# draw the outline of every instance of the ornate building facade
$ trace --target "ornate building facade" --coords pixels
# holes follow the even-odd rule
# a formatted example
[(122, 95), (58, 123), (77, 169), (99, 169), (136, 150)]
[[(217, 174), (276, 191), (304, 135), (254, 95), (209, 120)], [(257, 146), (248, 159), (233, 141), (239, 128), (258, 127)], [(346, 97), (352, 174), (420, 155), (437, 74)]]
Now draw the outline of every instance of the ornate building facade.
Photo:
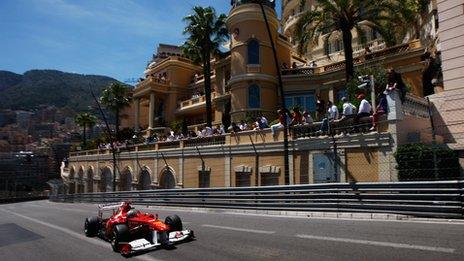
[[(276, 116), (276, 110), (281, 107), (278, 86), (277, 73), (270, 41), (274, 42), (282, 75), (286, 108), (297, 105), (310, 112), (315, 112), (316, 94), (326, 101), (338, 102), (346, 94), (344, 71), (345, 65), (336, 42), (330, 42), (328, 51), (323, 42), (311, 47), (313, 51), (306, 57), (299, 56), (295, 50), (292, 33), (295, 22), (302, 11), (315, 8), (314, 1), (307, 1), (306, 5), (299, 9), (298, 0), (283, 0), (282, 17), (280, 22), (271, 0), (264, 7), (271, 31), (270, 38), (267, 32), (260, 6), (252, 1), (238, 1), (234, 3), (228, 16), (227, 25), (230, 35), (230, 52), (212, 59), (212, 86), (213, 124), (220, 125), (228, 114), (236, 122), (262, 114), (272, 121)], [(283, 133), (271, 134), (271, 129), (260, 131), (249, 131), (205, 138), (131, 146), (119, 151), (117, 169), (113, 170), (109, 151), (88, 151), (72, 153), (67, 167), (62, 165), (62, 176), (72, 192), (109, 191), (114, 176), (118, 190), (161, 188), (172, 188), (282, 185), (286, 184), (283, 172)], [(292, 133), (290, 145), (289, 184), (303, 184), (325, 182), (366, 181), (398, 181), (393, 154), (398, 145), (415, 140), (419, 142), (431, 142), (431, 137), (420, 131), (430, 127), (428, 104), (423, 98), (423, 71), (426, 66), (423, 56), (428, 50), (420, 39), (408, 40), (399, 45), (386, 48), (375, 33), (368, 45), (373, 48), (369, 55), (355, 51), (354, 61), (356, 66), (380, 66), (393, 68), (402, 73), (404, 79), (412, 89), (402, 106), (397, 95), (389, 97), (390, 111), (379, 132), (340, 137), (336, 140), (330, 137), (313, 137)], [(147, 136), (155, 132), (167, 132), (170, 122), (179, 121), (193, 131), (205, 126), (205, 97), (202, 92), (204, 80), (201, 74), (202, 68), (181, 55), (176, 47), (160, 46), (159, 50), (144, 72), (145, 76), (136, 86), (133, 92), (133, 105), (127, 110), (123, 125), (132, 127)], [(298, 68), (284, 68), (295, 63)], [(315, 60), (317, 65), (306, 66)], [(330, 52), (330, 60), (324, 50)], [(363, 47), (353, 46), (356, 51)]]

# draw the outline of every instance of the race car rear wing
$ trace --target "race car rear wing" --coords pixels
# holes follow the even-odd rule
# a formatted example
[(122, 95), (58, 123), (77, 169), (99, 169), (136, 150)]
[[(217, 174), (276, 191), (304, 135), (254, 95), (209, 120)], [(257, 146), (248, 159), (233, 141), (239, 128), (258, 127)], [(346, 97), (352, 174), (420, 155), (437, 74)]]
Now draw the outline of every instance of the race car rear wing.
[(98, 206), (98, 216), (101, 218), (103, 218), (103, 213), (106, 212), (112, 211), (113, 216), (118, 210), (124, 203), (125, 202), (118, 202), (120, 203), (116, 203), (100, 204)]
[(125, 203), (123, 202), (118, 202), (120, 203), (115, 203), (99, 204), (98, 207), (99, 211), (105, 211), (118, 209), (120, 207)]

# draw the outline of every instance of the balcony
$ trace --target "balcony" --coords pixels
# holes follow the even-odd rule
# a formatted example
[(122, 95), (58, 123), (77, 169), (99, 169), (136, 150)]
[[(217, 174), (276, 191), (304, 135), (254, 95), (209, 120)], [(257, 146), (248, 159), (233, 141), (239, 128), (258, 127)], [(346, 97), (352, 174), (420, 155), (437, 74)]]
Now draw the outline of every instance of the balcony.
[(166, 79), (150, 76), (145, 79), (137, 84), (134, 91), (134, 95), (135, 97), (140, 96), (150, 91), (154, 91), (161, 92), (165, 93), (169, 91), (170, 81)]
[(302, 15), (305, 12), (300, 12), (294, 15), (289, 16), (283, 28), (284, 35), (285, 34), (287, 34), (290, 28), (291, 28), (295, 25), (298, 20)]
[[(352, 54), (354, 55), (353, 62), (355, 66), (366, 63), (384, 59), (390, 57), (404, 55), (412, 51), (420, 50), (421, 46), (419, 40), (415, 40), (408, 43), (402, 44), (388, 48), (383, 48), (385, 43), (374, 41), (367, 46), (371, 46), (371, 53), (365, 53), (364, 49), (359, 48)], [(282, 70), (282, 75), (287, 76), (296, 75), (309, 76), (316, 75), (326, 73), (334, 72), (345, 68), (345, 61), (333, 63), (323, 66), (311, 68), (312, 67), (303, 67), (292, 69), (286, 69)]]
[(185, 63), (192, 64), (192, 61), (188, 59), (181, 56), (170, 56), (159, 62), (152, 62), (148, 65), (146, 70), (143, 72), (147, 75), (148, 74), (156, 73), (157, 68), (163, 67), (171, 63), (176, 63), (180, 62)]
[[(178, 108), (177, 113), (182, 113), (195, 111), (206, 108), (206, 99), (205, 95), (201, 95), (203, 96), (194, 97), (192, 98), (178, 103)], [(216, 92), (212, 92), (214, 93), (211, 93), (211, 98), (212, 100), (218, 96)]]

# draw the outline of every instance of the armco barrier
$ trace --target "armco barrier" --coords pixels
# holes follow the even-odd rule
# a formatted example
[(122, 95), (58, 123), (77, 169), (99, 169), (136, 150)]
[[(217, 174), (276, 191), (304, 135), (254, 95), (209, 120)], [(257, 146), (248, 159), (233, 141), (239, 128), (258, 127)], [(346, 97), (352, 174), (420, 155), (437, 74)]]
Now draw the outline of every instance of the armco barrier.
[(54, 201), (99, 203), (114, 202), (129, 200), (136, 204), (167, 206), (200, 207), (211, 208), (236, 209), (274, 210), (285, 211), (316, 211), (349, 212), (390, 213), (418, 216), (458, 218), (464, 218), (463, 201), (464, 181), (424, 181), (420, 182), (357, 183), (333, 183), (285, 186), (249, 187), (227, 188), (153, 190), (114, 192), (59, 195), (50, 199)]

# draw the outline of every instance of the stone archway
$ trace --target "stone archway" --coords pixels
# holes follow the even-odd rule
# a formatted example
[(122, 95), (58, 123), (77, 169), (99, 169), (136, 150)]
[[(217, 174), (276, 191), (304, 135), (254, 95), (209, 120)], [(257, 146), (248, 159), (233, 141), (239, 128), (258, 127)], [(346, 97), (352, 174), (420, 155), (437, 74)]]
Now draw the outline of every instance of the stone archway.
[(111, 170), (109, 167), (105, 167), (100, 170), (101, 171), (101, 175), (99, 187), (100, 192), (107, 192), (112, 191), (113, 186), (112, 185), (113, 180), (112, 179), (113, 175)]
[(71, 194), (75, 194), (75, 176), (75, 168), (73, 167), (71, 167), (70, 170), (68, 186), (68, 193)]
[(128, 167), (126, 167), (122, 172), (120, 175), (119, 184), (119, 190), (122, 191), (128, 191), (132, 190), (132, 172), (130, 168)]
[(141, 172), (140, 172), (138, 180), (138, 184), (137, 189), (140, 190), (147, 190), (151, 189), (151, 181), (150, 172), (148, 168), (147, 167), (143, 167)]
[(93, 168), (91, 167), (89, 167), (86, 174), (86, 192), (88, 193), (92, 193), (93, 191), (93, 182)]
[(85, 192), (84, 181), (84, 171), (83, 167), (81, 167), (78, 172), (76, 183), (76, 192), (80, 194)]
[(164, 168), (160, 176), (159, 188), (164, 189), (174, 189), (176, 185), (176, 183), (174, 173), (172, 169), (170, 168)]

